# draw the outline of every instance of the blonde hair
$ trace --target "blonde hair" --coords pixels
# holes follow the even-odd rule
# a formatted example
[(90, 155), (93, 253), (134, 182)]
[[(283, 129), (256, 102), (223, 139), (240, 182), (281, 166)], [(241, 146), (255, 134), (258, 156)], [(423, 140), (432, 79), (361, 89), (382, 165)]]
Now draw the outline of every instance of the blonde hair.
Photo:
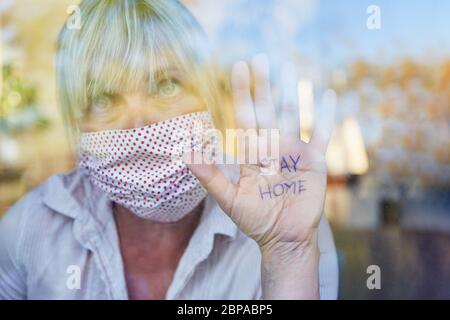
[(57, 58), (57, 90), (63, 117), (71, 143), (75, 142), (79, 132), (79, 121), (89, 104), (90, 100), (103, 93), (111, 93), (135, 90), (144, 83), (152, 84), (157, 65), (159, 71), (172, 65), (186, 73), (213, 116), (217, 126), (221, 128), (222, 122), (218, 106), (220, 101), (206, 37), (201, 27), (188, 10), (178, 0), (84, 0), (79, 6), (81, 29), (69, 29), (67, 23), (61, 30), (58, 41)]

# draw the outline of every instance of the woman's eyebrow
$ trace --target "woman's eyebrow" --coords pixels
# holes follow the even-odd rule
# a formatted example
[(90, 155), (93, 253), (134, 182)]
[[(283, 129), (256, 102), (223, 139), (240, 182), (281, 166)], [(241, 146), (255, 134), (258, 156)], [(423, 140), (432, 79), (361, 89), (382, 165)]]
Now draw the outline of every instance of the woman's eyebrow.
[(183, 71), (179, 68), (175, 66), (170, 66), (166, 68), (162, 68), (156, 69), (153, 73), (153, 79), (160, 79), (168, 76), (169, 75), (174, 74), (181, 77), (184, 77), (186, 72)]

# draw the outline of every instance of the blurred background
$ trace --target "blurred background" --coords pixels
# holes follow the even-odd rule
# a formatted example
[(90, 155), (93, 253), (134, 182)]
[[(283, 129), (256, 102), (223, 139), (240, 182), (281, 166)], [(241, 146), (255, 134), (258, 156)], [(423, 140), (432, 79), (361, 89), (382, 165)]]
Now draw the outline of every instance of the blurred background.
[[(285, 61), (292, 61), (299, 72), (298, 93), (301, 103), (302, 136), (307, 140), (314, 122), (314, 111), (325, 88), (332, 88), (338, 93), (338, 112), (337, 125), (328, 153), (329, 181), (325, 212), (332, 226), (339, 255), (340, 275), (339, 299), (450, 299), (450, 36), (450, 2), (443, 0), (377, 0), (373, 1), (357, 0), (338, 1), (328, 0), (219, 0), (183, 0), (199, 20), (210, 38), (227, 110), (229, 106), (229, 73), (232, 63), (240, 59), (248, 60), (256, 53), (267, 52), (271, 61), (275, 97), (280, 91), (279, 71)], [(55, 95), (54, 57), (57, 33), (79, 0), (0, 0), (0, 209), (0, 217), (24, 194), (53, 174), (68, 171), (75, 165), (69, 150)], [(369, 275), (366, 269), (372, 265), (379, 266), (381, 273), (381, 289), (370, 290), (366, 284)]]

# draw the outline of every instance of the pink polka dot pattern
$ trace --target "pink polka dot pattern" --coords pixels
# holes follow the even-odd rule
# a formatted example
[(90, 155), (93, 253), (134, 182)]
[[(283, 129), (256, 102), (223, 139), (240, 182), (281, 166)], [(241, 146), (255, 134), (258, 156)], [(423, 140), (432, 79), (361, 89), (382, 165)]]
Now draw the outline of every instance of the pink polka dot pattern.
[(183, 115), (140, 128), (82, 133), (80, 137), (80, 151), (79, 166), (88, 170), (90, 180), (109, 196), (111, 200), (129, 209), (137, 215), (143, 218), (164, 222), (178, 221), (193, 209), (203, 200), (207, 193), (200, 183), (183, 162), (181, 158), (183, 151), (198, 151), (205, 148), (205, 143), (202, 139), (202, 131), (214, 128), (209, 112), (197, 112)]

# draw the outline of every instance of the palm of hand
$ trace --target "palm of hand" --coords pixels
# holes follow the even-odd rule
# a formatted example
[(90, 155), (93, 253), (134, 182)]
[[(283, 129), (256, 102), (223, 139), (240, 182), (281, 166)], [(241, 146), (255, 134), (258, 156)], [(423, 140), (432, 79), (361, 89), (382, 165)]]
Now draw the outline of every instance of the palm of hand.
[[(215, 165), (190, 165), (189, 167), (207, 189), (216, 199), (218, 203), (242, 231), (257, 242), (261, 248), (287, 243), (297, 246), (309, 241), (320, 220), (324, 204), (327, 180), (325, 154), (333, 125), (335, 102), (334, 92), (326, 92), (322, 104), (327, 110), (316, 119), (316, 126), (309, 144), (300, 140), (300, 126), (298, 113), (297, 88), (297, 80), (292, 74), (285, 77), (286, 83), (283, 84), (285, 95), (279, 125), (272, 100), (270, 90), (268, 63), (264, 56), (254, 59), (253, 70), (255, 87), (254, 102), (250, 93), (250, 79), (248, 67), (244, 62), (237, 63), (233, 69), (232, 79), (233, 95), (236, 111), (236, 121), (239, 129), (267, 129), (280, 128), (279, 153), (273, 160), (277, 169), (270, 174), (264, 174), (265, 170), (261, 163), (263, 159), (251, 164), (240, 164), (240, 177), (237, 183), (230, 182)], [(240, 146), (241, 153), (247, 154), (253, 148), (268, 147), (260, 143), (265, 140), (258, 139), (258, 146)]]

